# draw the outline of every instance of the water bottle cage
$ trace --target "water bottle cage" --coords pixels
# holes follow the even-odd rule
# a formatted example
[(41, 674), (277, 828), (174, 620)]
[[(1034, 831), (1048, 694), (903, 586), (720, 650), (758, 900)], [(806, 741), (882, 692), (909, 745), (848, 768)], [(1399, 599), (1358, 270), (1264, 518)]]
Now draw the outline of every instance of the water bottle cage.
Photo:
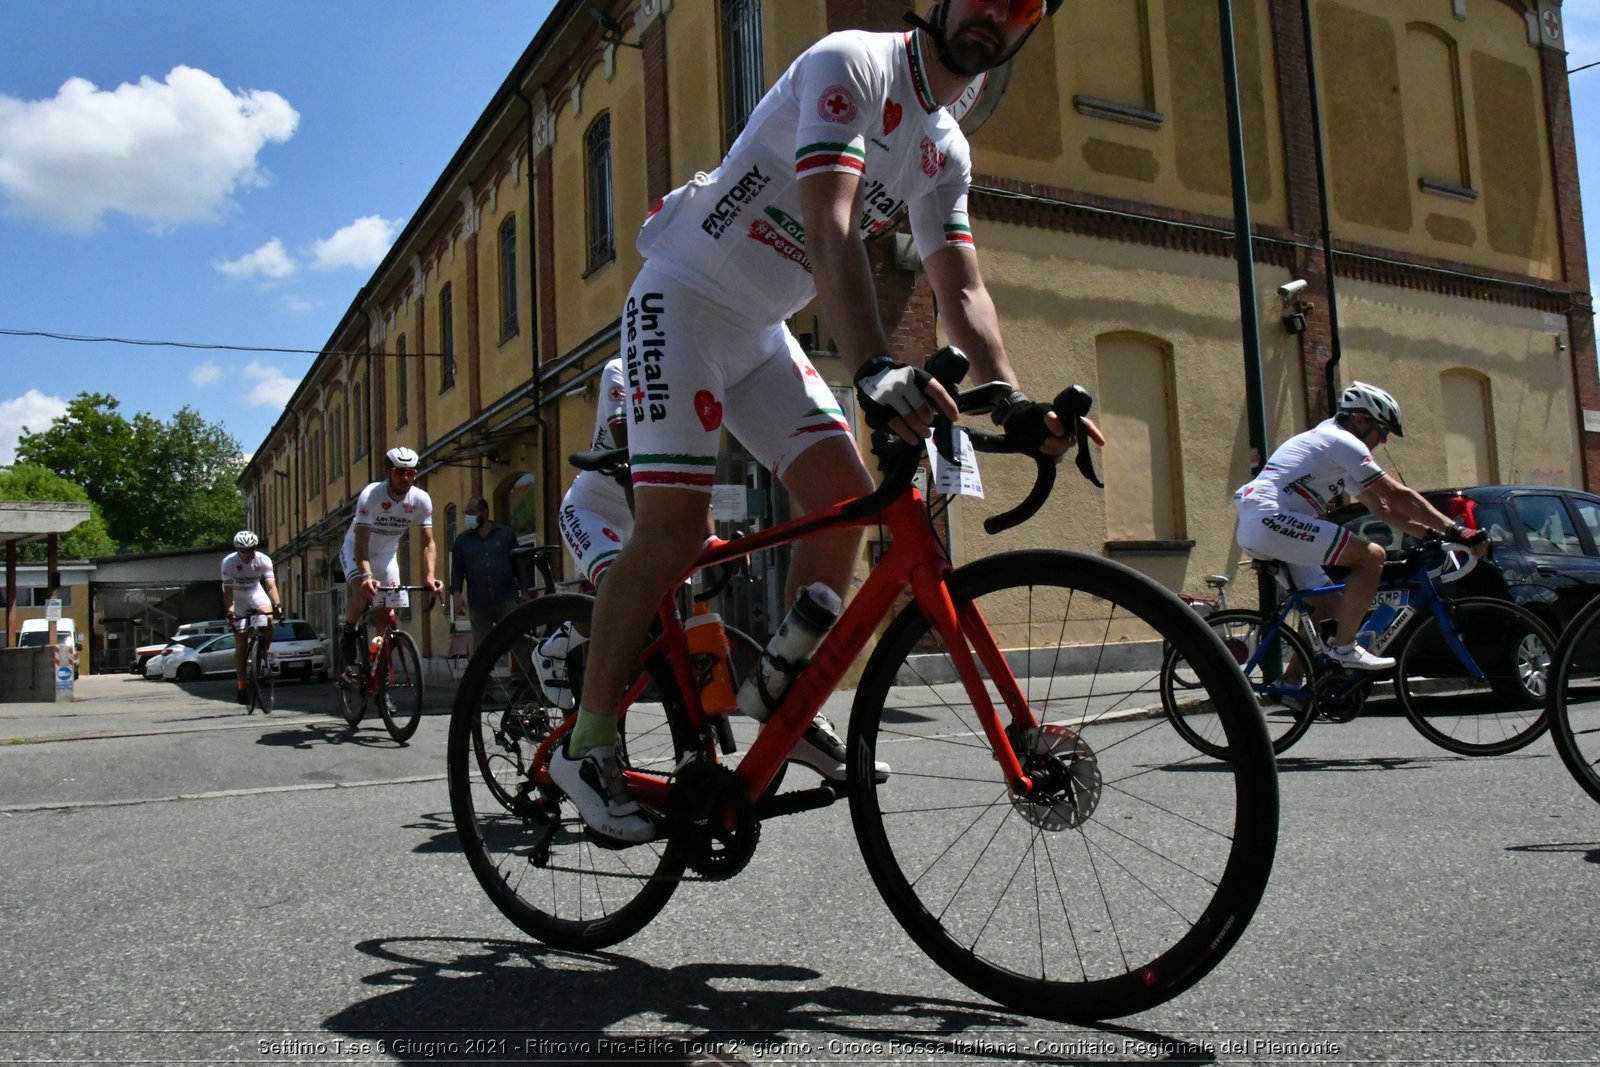
[(758, 668), (755, 674), (754, 681), (765, 709), (769, 713), (775, 708), (797, 675), (809, 661), (793, 662), (773, 653), (769, 649), (762, 654), (763, 665), (770, 664), (770, 677), (783, 679), (783, 686), (774, 694), (767, 686), (768, 671)]

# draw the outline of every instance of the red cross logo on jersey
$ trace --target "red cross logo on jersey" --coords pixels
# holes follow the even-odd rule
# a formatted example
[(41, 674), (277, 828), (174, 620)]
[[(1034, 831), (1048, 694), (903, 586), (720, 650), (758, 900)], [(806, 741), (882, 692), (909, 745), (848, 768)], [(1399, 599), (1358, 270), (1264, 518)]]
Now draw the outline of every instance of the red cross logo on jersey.
[(646, 395), (642, 388), (636, 388), (632, 396), (633, 401), (635, 405), (641, 405), (645, 399)]
[(833, 85), (825, 89), (819, 98), (817, 112), (820, 118), (827, 122), (844, 124), (853, 121), (857, 113), (857, 106), (850, 92), (843, 85)]

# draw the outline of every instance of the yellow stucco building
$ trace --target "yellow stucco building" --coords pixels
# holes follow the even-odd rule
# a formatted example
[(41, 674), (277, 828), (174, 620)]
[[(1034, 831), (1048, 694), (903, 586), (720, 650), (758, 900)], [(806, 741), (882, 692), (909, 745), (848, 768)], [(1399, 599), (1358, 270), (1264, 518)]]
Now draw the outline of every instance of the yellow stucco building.
[[(1595, 486), (1600, 403), (1559, 0), (1233, 0), (1268, 447), (1326, 416), (1331, 391), (1356, 378), (1382, 384), (1405, 406), (1407, 436), (1390, 442), (1378, 461), (1417, 488), (1510, 481)], [(399, 443), (419, 449), (443, 563), (462, 502), (481, 491), (528, 542), (555, 542), (555, 510), (572, 476), (564, 457), (587, 446), (595, 414), (594, 375), (618, 349), (618, 313), (639, 261), (633, 235), (651, 203), (718, 159), (761, 93), (803, 48), (835, 28), (899, 29), (907, 0), (560, 0), (379, 267), (359, 292), (242, 478), (252, 525), (267, 537), (289, 605), (330, 628), (341, 590), (329, 577), (356, 493), (383, 473), (383, 451)], [(1116, 556), (1179, 590), (1238, 565), (1229, 495), (1252, 469), (1218, 5), (1200, 0), (1069, 1), (1019, 56), (997, 111), (975, 134), (972, 211), (978, 254), (1024, 388), (1041, 399), (1076, 380), (1091, 389), (1106, 434), (1103, 493), (1068, 475), (1039, 520), (996, 539), (982, 534), (980, 519), (1020, 498), (1030, 464), (985, 466), (986, 500), (961, 499), (948, 513), (957, 558), (1024, 544), (1060, 545)], [(919, 359), (939, 343), (937, 316), (918, 265), (887, 236), (871, 246), (878, 293), (897, 356)], [(766, 475), (733, 449), (718, 469), (728, 506), (760, 525), (784, 514)], [(759, 584), (733, 614), (752, 631), (778, 616), (775, 574), (758, 561)], [(792, 324), (832, 383), (848, 379), (810, 309)], [(439, 613), (419, 627), (425, 656), (444, 657), (450, 622)], [(400, 559), (417, 577), (416, 537), (407, 538)], [(1277, 289), (1298, 278), (1308, 284), (1286, 301)]]

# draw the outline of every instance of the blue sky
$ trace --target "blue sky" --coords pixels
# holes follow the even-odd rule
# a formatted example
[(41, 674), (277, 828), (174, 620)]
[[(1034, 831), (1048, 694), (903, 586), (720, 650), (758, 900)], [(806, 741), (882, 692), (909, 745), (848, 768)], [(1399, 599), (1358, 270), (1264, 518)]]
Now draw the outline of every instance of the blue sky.
[[(0, 41), (8, 42), (0, 87), (0, 330), (315, 350), (323, 343), (553, 6), (552, 0), (239, 0), (5, 0), (0, 5)], [(10, 463), (20, 427), (42, 429), (80, 391), (109, 392), (129, 415), (142, 410), (165, 419), (186, 403), (232, 432), (247, 453), (261, 443), (312, 357), (304, 355), (138, 347), (0, 335), (0, 464)], [(1600, 66), (1571, 78), (1591, 262), (1600, 263)], [(1565, 5), (1570, 68), (1600, 60), (1600, 2), (1571, 0)]]

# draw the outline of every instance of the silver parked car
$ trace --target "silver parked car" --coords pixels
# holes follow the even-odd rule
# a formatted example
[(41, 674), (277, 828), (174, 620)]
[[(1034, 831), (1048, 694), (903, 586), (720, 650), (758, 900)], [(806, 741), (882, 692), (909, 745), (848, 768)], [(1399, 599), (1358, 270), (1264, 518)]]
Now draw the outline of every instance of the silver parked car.
[[(149, 673), (153, 677), (159, 665), (160, 678), (182, 682), (196, 681), (203, 677), (233, 675), (235, 668), (233, 634), (225, 634), (183, 638), (150, 662)], [(314, 676), (321, 681), (328, 677), (326, 643), (305, 620), (292, 619), (278, 622), (274, 625), (271, 657), (275, 676), (294, 675), (308, 682)]]

